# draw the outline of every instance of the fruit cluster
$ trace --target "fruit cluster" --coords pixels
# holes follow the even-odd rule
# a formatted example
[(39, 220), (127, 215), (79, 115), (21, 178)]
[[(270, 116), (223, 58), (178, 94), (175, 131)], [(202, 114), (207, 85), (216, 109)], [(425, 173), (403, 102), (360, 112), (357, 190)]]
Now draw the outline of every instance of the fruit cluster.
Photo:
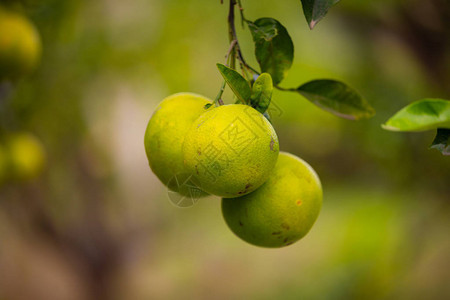
[(291, 154), (279, 151), (279, 144), (276, 132), (265, 116), (249, 105), (237, 104), (214, 106), (210, 100), (202, 96), (188, 93), (181, 93), (170, 96), (161, 102), (148, 123), (144, 138), (145, 148), (150, 167), (157, 177), (172, 191), (193, 199), (211, 194), (222, 197), (222, 210), (224, 218), (229, 227), (237, 236), (254, 245), (265, 247), (281, 247), (289, 245), (297, 241), (307, 234), (317, 218), (322, 205), (322, 190), (320, 181), (316, 173), (306, 162)]
[[(7, 119), (5, 115), (10, 113), (8, 109), (11, 92), (15, 82), (30, 74), (36, 69), (41, 57), (42, 48), (41, 39), (39, 33), (31, 21), (25, 16), (0, 4), (0, 103), (2, 107), (1, 111), (0, 120)], [(7, 129), (10, 127), (17, 127), (2, 121), (0, 125), (0, 187), (5, 183), (26, 181), (37, 177), (43, 171), (46, 161), (46, 156), (44, 148), (40, 141), (33, 134), (26, 132), (16, 132), (12, 133)]]

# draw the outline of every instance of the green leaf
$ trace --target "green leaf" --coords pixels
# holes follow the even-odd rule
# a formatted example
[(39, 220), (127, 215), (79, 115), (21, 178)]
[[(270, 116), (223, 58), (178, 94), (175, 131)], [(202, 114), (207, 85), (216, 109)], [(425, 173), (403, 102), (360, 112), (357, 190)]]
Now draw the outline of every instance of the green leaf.
[(264, 113), (270, 105), (273, 89), (273, 83), (270, 74), (266, 73), (262, 73), (256, 80), (253, 85), (252, 89), (252, 93), (250, 99), (250, 105), (254, 108), (261, 113)]
[(304, 14), (310, 28), (313, 29), (318, 22), (325, 16), (328, 11), (330, 7), (340, 1), (338, 0), (301, 0)]
[(441, 99), (424, 99), (412, 103), (399, 111), (384, 124), (382, 126), (384, 129), (394, 131), (422, 131), (440, 128), (450, 128), (450, 101)]
[(345, 84), (334, 80), (323, 79), (321, 80), (314, 80), (304, 84), (297, 88), (297, 91), (307, 99), (321, 108), (343, 118), (354, 120), (372, 117), (375, 113), (375, 111), (365, 99), (360, 96), (357, 92)]
[(268, 73), (272, 76), (273, 82), (276, 85), (284, 79), (288, 71), (292, 65), (294, 53), (294, 48), (292, 40), (284, 26), (280, 24), (277, 20), (270, 18), (261, 18), (253, 22), (247, 22), (252, 35), (255, 46), (255, 55), (262, 72)]
[(251, 90), (249, 82), (242, 76), (236, 71), (222, 64), (218, 63), (217, 66), (220, 72), (225, 80), (236, 96), (242, 103), (247, 104), (250, 98), (251, 94)]
[(441, 152), (442, 154), (447, 156), (450, 155), (450, 129), (437, 128), (437, 134), (435, 138), (430, 147), (430, 148), (435, 149)]

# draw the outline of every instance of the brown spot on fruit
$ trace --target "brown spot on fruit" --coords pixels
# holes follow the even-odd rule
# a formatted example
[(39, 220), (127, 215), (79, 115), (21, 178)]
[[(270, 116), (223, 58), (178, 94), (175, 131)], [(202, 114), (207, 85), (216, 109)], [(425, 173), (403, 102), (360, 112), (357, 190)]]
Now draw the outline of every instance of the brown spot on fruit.
[(303, 203), (302, 202), (299, 198), (296, 202), (296, 205), (299, 206)]
[(200, 148), (198, 149), (197, 150), (197, 154), (200, 155), (202, 154), (200, 153), (202, 153)]
[(242, 226), (243, 226), (243, 224), (240, 220), (239, 222), (239, 225)]
[(290, 226), (288, 224), (284, 223), (283, 224), (282, 222), (281, 227), (287, 230), (291, 229), (290, 228)]
[(293, 241), (286, 243), (286, 246), (293, 244)]
[(243, 194), (247, 193), (248, 189), (252, 186), (249, 182), (245, 187), (244, 190), (241, 191), (237, 193), (239, 194)]
[(285, 238), (283, 241), (283, 243), (286, 243), (288, 240), (288, 238)]
[(195, 165), (195, 169), (198, 176), (199, 174), (198, 167), (199, 166)]
[(271, 137), (270, 148), (273, 152), (273, 147), (275, 142), (273, 138), (274, 137)]
[(281, 234), (281, 231), (275, 231), (277, 232), (272, 232), (272, 235), (277, 235)]

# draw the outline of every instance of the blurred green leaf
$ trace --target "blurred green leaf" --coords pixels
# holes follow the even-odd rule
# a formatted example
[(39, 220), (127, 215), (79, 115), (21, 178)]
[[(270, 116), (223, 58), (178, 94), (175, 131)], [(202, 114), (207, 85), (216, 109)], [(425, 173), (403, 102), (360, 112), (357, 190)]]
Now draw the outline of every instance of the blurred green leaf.
[(338, 0), (301, 0), (304, 14), (310, 28), (313, 29), (318, 22), (325, 16), (328, 11), (330, 7), (340, 1)]
[(220, 72), (227, 83), (237, 97), (242, 103), (247, 104), (250, 98), (251, 94), (251, 90), (249, 82), (242, 76), (236, 71), (222, 64), (218, 63), (217, 66)]
[(319, 80), (314, 80), (306, 83), (297, 88), (296, 91), (298, 92), (310, 101), (323, 109), (343, 118), (355, 120), (372, 117), (375, 113), (375, 111), (365, 99), (360, 96), (357, 92), (345, 84), (334, 80), (323, 79)]
[(273, 89), (273, 83), (270, 74), (266, 73), (262, 73), (256, 80), (253, 85), (252, 89), (252, 93), (250, 98), (250, 102), (251, 106), (261, 113), (264, 113), (270, 105)]
[(424, 100), (417, 101), (405, 107), (399, 111), (384, 124), (382, 126), (384, 129), (394, 131), (422, 131), (440, 128), (450, 128), (450, 101), (441, 99), (422, 99)]
[(437, 134), (435, 138), (430, 147), (430, 148), (439, 150), (443, 155), (450, 155), (450, 129), (437, 128)]
[(273, 82), (275, 85), (281, 82), (285, 77), (288, 71), (292, 65), (294, 53), (294, 48), (292, 40), (284, 26), (282, 25), (276, 20), (272, 18), (261, 18), (253, 22), (247, 22), (252, 35), (255, 46), (255, 55), (261, 69), (261, 72), (267, 72), (272, 76)]

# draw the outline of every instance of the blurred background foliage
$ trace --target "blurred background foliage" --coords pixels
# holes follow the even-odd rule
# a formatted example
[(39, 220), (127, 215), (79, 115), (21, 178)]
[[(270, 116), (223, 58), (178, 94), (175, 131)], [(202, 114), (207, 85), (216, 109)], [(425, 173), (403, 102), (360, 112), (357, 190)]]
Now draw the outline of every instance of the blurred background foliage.
[[(252, 247), (233, 236), (222, 219), (219, 199), (211, 197), (188, 209), (177, 209), (168, 201), (166, 191), (149, 169), (143, 146), (144, 127), (159, 101), (175, 92), (192, 91), (214, 99), (222, 80), (215, 64), (223, 61), (228, 47), (226, 20), (227, 6), (217, 1), (181, 0), (84, 1), (68, 0), (2, 0), (2, 5), (27, 16), (40, 31), (43, 47), (41, 64), (33, 74), (17, 82), (1, 84), (1, 137), (25, 131), (38, 138), (46, 154), (45, 168), (36, 179), (5, 181), (0, 188), (0, 299), (177, 299), (181, 298), (320, 299), (444, 299), (450, 297), (450, 160), (436, 151), (427, 149), (435, 133), (395, 133), (382, 130), (379, 125), (405, 105), (425, 97), (450, 98), (450, 3), (445, 0), (342, 0), (313, 31), (309, 30), (302, 14), (300, 1), (243, 0), (246, 17), (252, 20), (266, 16), (278, 19), (289, 31), (295, 44), (295, 62), (283, 86), (290, 87), (318, 78), (333, 78), (345, 81), (363, 94), (378, 112), (373, 119), (356, 122), (340, 119), (320, 110), (298, 95), (275, 91), (271, 114), (282, 148), (307, 160), (320, 175), (324, 190), (323, 210), (315, 226), (305, 238), (292, 246), (277, 250)], [(247, 60), (255, 67), (250, 31), (238, 26), (240, 42)], [(231, 93), (225, 92), (225, 100), (231, 103)]]

